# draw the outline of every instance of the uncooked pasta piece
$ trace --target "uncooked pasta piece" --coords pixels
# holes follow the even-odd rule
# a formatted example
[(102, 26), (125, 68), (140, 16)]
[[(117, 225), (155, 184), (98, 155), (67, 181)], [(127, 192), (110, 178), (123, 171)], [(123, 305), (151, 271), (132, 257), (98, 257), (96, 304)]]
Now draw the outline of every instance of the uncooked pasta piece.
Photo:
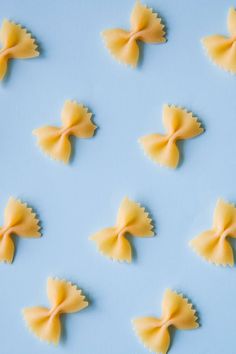
[(41, 307), (31, 307), (23, 309), (23, 316), (30, 330), (40, 339), (49, 343), (58, 344), (61, 336), (61, 321), (60, 316), (63, 314), (68, 314), (80, 311), (88, 306), (88, 303), (83, 295), (81, 290), (74, 285), (67, 281), (54, 278), (48, 278), (47, 287), (47, 293), (51, 308)]
[(24, 59), (36, 57), (39, 55), (39, 51), (37, 50), (37, 46), (34, 39), (32, 38), (30, 33), (27, 33), (27, 30), (23, 28), (19, 25), (9, 20), (5, 19), (2, 24), (0, 31), (0, 41), (2, 45), (0, 52), (0, 80), (2, 80), (6, 74), (8, 65), (8, 61), (11, 59)]
[(228, 27), (229, 36), (219, 35), (212, 35), (205, 37), (202, 41), (208, 55), (214, 63), (223, 69), (230, 72), (234, 74), (236, 73), (236, 10), (230, 7), (228, 15), (227, 27)]
[(114, 58), (123, 63), (131, 66), (136, 68), (139, 58), (139, 51), (138, 40), (147, 43), (162, 43), (166, 41), (165, 36), (164, 26), (161, 22), (161, 20), (156, 13), (153, 13), (151, 8), (148, 8), (137, 1), (131, 14), (130, 23), (131, 21), (131, 30), (127, 31), (119, 28), (106, 30), (102, 33), (106, 46), (114, 57)]
[(142, 342), (149, 350), (158, 354), (167, 354), (170, 344), (170, 338), (169, 327), (172, 326), (179, 330), (188, 330), (197, 328), (199, 326), (197, 322), (198, 319), (196, 315), (196, 311), (192, 308), (192, 304), (185, 298), (180, 294), (168, 289), (165, 293), (162, 304), (162, 315), (160, 318), (154, 317), (142, 317), (132, 320), (134, 330)]
[(93, 136), (95, 131), (96, 127), (91, 121), (92, 113), (88, 112), (88, 109), (82, 105), (74, 101), (69, 101), (68, 99), (65, 103), (61, 113), (62, 127), (44, 126), (33, 131), (33, 134), (36, 135), (39, 147), (48, 155), (52, 158), (61, 162), (68, 163), (71, 155), (71, 147), (70, 136), (74, 136), (78, 138), (89, 138)]
[(15, 248), (12, 236), (22, 237), (27, 238), (37, 238), (41, 236), (39, 222), (37, 218), (35, 213), (25, 204), (18, 200), (11, 197), (8, 201), (7, 205), (4, 212), (4, 225), (0, 229), (0, 261), (12, 263), (14, 256)]
[(180, 155), (177, 143), (178, 140), (184, 140), (192, 138), (197, 136), (203, 132), (203, 127), (202, 129), (201, 124), (193, 114), (182, 108), (176, 106), (170, 105), (164, 105), (163, 112), (163, 124), (167, 132), (166, 135), (160, 134), (151, 134), (141, 137), (139, 141), (145, 152), (153, 161), (161, 165), (172, 168), (176, 168), (179, 162)]
[(128, 234), (135, 237), (149, 237), (154, 235), (153, 229), (152, 222), (147, 212), (138, 204), (130, 200), (126, 196), (123, 200), (118, 211), (116, 223), (114, 227), (105, 228), (91, 236), (91, 238), (96, 244), (100, 252), (111, 259), (123, 262), (123, 261), (130, 262), (132, 258), (132, 251), (130, 243), (126, 237)]
[(231, 204), (224, 201), (221, 198), (217, 203), (214, 214), (213, 221), (213, 226), (211, 230), (208, 230), (202, 233), (192, 240), (190, 242), (190, 246), (202, 257), (208, 261), (217, 265), (227, 266), (225, 265), (234, 266), (234, 257), (232, 248), (227, 238), (229, 237), (236, 238), (236, 208)]

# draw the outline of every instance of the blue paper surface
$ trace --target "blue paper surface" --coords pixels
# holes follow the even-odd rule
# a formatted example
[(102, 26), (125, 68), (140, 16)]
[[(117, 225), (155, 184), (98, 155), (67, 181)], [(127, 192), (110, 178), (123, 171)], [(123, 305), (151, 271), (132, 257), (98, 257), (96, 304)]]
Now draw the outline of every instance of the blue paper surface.
[[(134, 4), (134, 0), (59, 0), (55, 1), (1, 0), (1, 20), (8, 18), (27, 27), (39, 41), (42, 54), (36, 59), (15, 61), (11, 63), (9, 76), (0, 86), (0, 219), (3, 224), (3, 211), (9, 196), (19, 197), (37, 210), (43, 229), (43, 238), (34, 240), (24, 239), (16, 240), (16, 253), (13, 265), (0, 264), (0, 354), (143, 354), (148, 352), (135, 336), (131, 326), (131, 319), (137, 316), (161, 314), (161, 302), (164, 291), (168, 287), (184, 293), (193, 303), (199, 312), (201, 327), (193, 331), (175, 331), (170, 352), (174, 354), (235, 354), (236, 276), (235, 269), (216, 267), (205, 262), (188, 248), (188, 241), (201, 232), (211, 227), (214, 207), (219, 196), (236, 203), (236, 138), (236, 80), (234, 76), (214, 66), (204, 53), (200, 40), (203, 36), (216, 33), (227, 34), (226, 20), (229, 7), (235, 5), (230, 1), (150, 0), (146, 3), (160, 13), (167, 26), (168, 43), (160, 45), (144, 45), (141, 62), (136, 71), (115, 62), (103, 45), (100, 33), (103, 29), (119, 27), (128, 29), (130, 12)], [(58, 348), (38, 341), (27, 329), (22, 318), (21, 309), (27, 306), (40, 305), (47, 306), (46, 283), (47, 276), (56, 276), (73, 281), (84, 290), (91, 303), (87, 309), (64, 319), (64, 336)], [(104, 227), (113, 225), (120, 202), (125, 195), (147, 207), (155, 222), (157, 238), (134, 240), (135, 258), (131, 265), (115, 263), (101, 256), (88, 238), (92, 233)], [(181, 105), (193, 111), (203, 123), (206, 133), (181, 145), (182, 161), (178, 170), (164, 169), (152, 163), (144, 154), (137, 141), (140, 136), (154, 132), (164, 132), (161, 119), (162, 106), (166, 103)], [(94, 121), (99, 127), (95, 138), (75, 141), (73, 159), (69, 166), (52, 161), (37, 148), (32, 130), (45, 124), (60, 125), (60, 112), (65, 99), (74, 99), (88, 106), (94, 114)]]

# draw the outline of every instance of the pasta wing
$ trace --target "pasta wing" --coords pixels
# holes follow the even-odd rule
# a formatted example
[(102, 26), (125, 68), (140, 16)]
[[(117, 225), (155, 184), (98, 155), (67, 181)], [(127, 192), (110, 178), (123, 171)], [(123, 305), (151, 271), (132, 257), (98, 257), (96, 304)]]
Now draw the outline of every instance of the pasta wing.
[(59, 308), (61, 313), (70, 313), (77, 312), (88, 306), (88, 302), (85, 300), (85, 296), (83, 296), (81, 290), (71, 283), (64, 280), (59, 279), (49, 278), (47, 284), (47, 294), (50, 302), (53, 308)]
[(171, 325), (175, 326), (178, 330), (186, 330), (193, 329), (198, 327), (196, 312), (193, 308), (191, 303), (185, 298), (181, 295), (169, 289), (167, 289), (164, 295), (162, 306), (163, 319), (169, 321)]
[(136, 38), (146, 43), (162, 43), (166, 41), (165, 35), (164, 26), (161, 22), (161, 20), (158, 16), (158, 14), (153, 12), (152, 9), (142, 5), (140, 1), (137, 1), (135, 5), (131, 14), (131, 33), (133, 33)]
[(221, 35), (211, 35), (203, 38), (202, 42), (205, 49), (208, 55), (213, 62), (221, 68), (234, 74), (236, 73), (236, 44), (235, 46), (236, 40), (236, 9), (230, 8), (228, 16), (228, 28), (230, 36), (229, 37)]
[(42, 307), (31, 307), (23, 310), (23, 316), (26, 323), (30, 331), (37, 337), (41, 340), (49, 343), (58, 344), (61, 334), (61, 325), (59, 315), (59, 313), (50, 316), (49, 309)]
[(133, 236), (140, 237), (144, 237), (153, 236), (154, 234), (152, 230), (153, 228), (152, 223), (151, 225), (152, 220), (150, 219), (148, 214), (143, 207), (142, 207), (137, 203), (131, 200), (130, 201), (126, 196), (123, 200), (118, 211), (118, 213), (116, 225), (118, 230), (124, 230), (129, 233)]
[(0, 40), (2, 44), (2, 48), (0, 52), (0, 79), (3, 79), (7, 71), (7, 64), (9, 59), (23, 59), (37, 57), (39, 54), (35, 41), (27, 31), (27, 30), (18, 25), (13, 22), (9, 21), (5, 19), (0, 30)]
[(146, 348), (156, 353), (165, 354), (167, 353), (170, 343), (170, 337), (169, 332), (167, 327), (163, 326), (161, 320), (154, 317), (142, 317), (136, 319), (132, 321), (134, 330), (137, 335), (140, 339)]
[(71, 152), (71, 144), (68, 135), (64, 134), (62, 134), (62, 130), (59, 128), (50, 126), (46, 126), (34, 130), (33, 133), (37, 138), (37, 142), (39, 146), (47, 155), (53, 159), (66, 163), (68, 163), (70, 158)]
[(102, 254), (113, 260), (122, 262), (126, 261), (126, 262), (130, 263), (132, 258), (132, 251), (131, 246), (128, 240), (124, 236), (119, 234), (119, 230), (111, 227), (112, 228), (106, 228), (94, 234), (89, 238), (95, 242), (98, 249)]
[(136, 67), (138, 62), (139, 56), (139, 48), (136, 40), (130, 40), (130, 32), (120, 29), (112, 29), (103, 31), (102, 35), (106, 46), (114, 58), (124, 64), (131, 65), (129, 66)]

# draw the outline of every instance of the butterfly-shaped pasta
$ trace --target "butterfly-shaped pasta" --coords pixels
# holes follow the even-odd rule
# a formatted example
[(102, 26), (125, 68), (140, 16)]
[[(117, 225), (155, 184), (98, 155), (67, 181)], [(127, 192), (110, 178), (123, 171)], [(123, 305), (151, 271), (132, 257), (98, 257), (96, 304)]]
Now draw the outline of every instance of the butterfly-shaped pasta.
[(36, 214), (25, 204), (20, 201), (15, 199), (12, 196), (8, 201), (7, 205), (4, 212), (4, 225), (0, 229), (0, 260), (8, 263), (12, 263), (14, 255), (15, 247), (12, 238), (13, 235), (20, 237), (31, 238), (37, 238), (41, 236), (40, 229), (39, 224), (38, 226), (39, 221), (36, 217)]
[(127, 64), (133, 67), (137, 65), (139, 57), (139, 51), (138, 40), (147, 43), (162, 43), (166, 41), (165, 36), (164, 26), (161, 21), (157, 14), (152, 12), (152, 9), (148, 8), (137, 1), (131, 14), (131, 30), (127, 31), (119, 28), (106, 30), (102, 33), (105, 43), (105, 44), (113, 56), (119, 61), (125, 64)]
[(196, 312), (192, 307), (192, 304), (188, 302), (188, 300), (181, 295), (169, 289), (165, 292), (162, 304), (162, 314), (161, 318), (151, 317), (142, 317), (132, 320), (134, 330), (139, 338), (143, 343), (149, 350), (159, 354), (166, 354), (169, 348), (170, 344), (170, 336), (168, 328), (172, 326), (179, 330), (187, 330), (194, 329), (198, 327)]
[(15, 23), (5, 19), (2, 24), (0, 31), (0, 41), (2, 45), (0, 52), (0, 80), (2, 80), (7, 72), (8, 60), (11, 59), (23, 59), (37, 57), (39, 54), (35, 40), (30, 36), (32, 35), (26, 32), (28, 31)]
[(202, 233), (192, 240), (190, 241), (190, 245), (200, 256), (204, 258), (208, 261), (217, 265), (227, 266), (225, 265), (233, 266), (234, 262), (234, 257), (232, 248), (226, 237), (236, 238), (236, 208), (231, 204), (224, 201), (221, 198), (217, 203), (214, 214), (213, 221), (213, 226), (211, 230), (206, 231)]
[(126, 235), (129, 234), (135, 237), (149, 237), (154, 235), (153, 230), (152, 232), (153, 227), (151, 223), (152, 221), (149, 217), (148, 213), (138, 204), (130, 200), (126, 196), (123, 200), (118, 211), (116, 226), (103, 229), (91, 236), (91, 239), (95, 241), (100, 252), (111, 259), (123, 262), (123, 261), (130, 262), (132, 258), (132, 252), (130, 242), (126, 239)]
[(197, 136), (203, 132), (203, 128), (201, 128), (200, 124), (193, 114), (179, 107), (175, 106), (164, 105), (163, 112), (163, 124), (167, 131), (167, 135), (157, 134), (152, 134), (141, 137), (139, 141), (143, 148), (146, 154), (155, 162), (168, 167), (172, 168), (176, 168), (179, 162), (179, 150), (176, 144), (177, 140), (183, 140), (192, 138)]
[(89, 138), (93, 136), (95, 131), (96, 127), (91, 121), (92, 113), (88, 112), (88, 109), (82, 105), (74, 101), (69, 101), (69, 100), (65, 102), (61, 115), (62, 124), (62, 128), (51, 126), (45, 126), (34, 130), (33, 134), (37, 136), (38, 144), (42, 150), (52, 158), (63, 162), (68, 163), (70, 158), (71, 152), (71, 143), (69, 138), (71, 135), (80, 138)]
[(225, 70), (235, 74), (236, 72), (236, 11), (233, 7), (229, 9), (227, 25), (228, 28), (229, 37), (221, 35), (212, 35), (205, 37), (202, 41), (207, 53), (214, 63)]
[(30, 330), (40, 339), (54, 344), (58, 344), (61, 336), (61, 323), (60, 316), (63, 314), (67, 314), (77, 312), (87, 307), (89, 302), (85, 301), (85, 296), (82, 295), (82, 291), (75, 286), (68, 282), (64, 280), (56, 279), (52, 278), (48, 278), (47, 285), (47, 295), (52, 307), (49, 309), (45, 307), (35, 307), (25, 308), (23, 311), (23, 316)]

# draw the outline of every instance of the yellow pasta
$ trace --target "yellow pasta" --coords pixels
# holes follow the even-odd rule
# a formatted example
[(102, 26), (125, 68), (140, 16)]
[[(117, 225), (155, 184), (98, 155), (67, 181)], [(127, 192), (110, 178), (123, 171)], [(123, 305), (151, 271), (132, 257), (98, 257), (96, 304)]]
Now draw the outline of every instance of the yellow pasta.
[(206, 231), (202, 233), (192, 240), (190, 242), (190, 246), (202, 257), (208, 261), (217, 265), (227, 266), (225, 265), (233, 266), (234, 262), (234, 257), (232, 248), (230, 244), (227, 239), (229, 237), (236, 238), (236, 208), (231, 204), (224, 201), (221, 198), (217, 203), (214, 214), (213, 221), (213, 226), (211, 230)]
[(39, 221), (36, 217), (36, 214), (25, 204), (20, 201), (15, 199), (12, 196), (8, 201), (7, 205), (4, 212), (4, 225), (0, 229), (0, 261), (10, 263), (12, 263), (14, 255), (15, 249), (14, 243), (12, 239), (13, 235), (20, 237), (31, 238), (37, 238), (41, 236), (40, 229), (39, 224), (38, 226)]
[(154, 235), (153, 230), (152, 221), (149, 217), (148, 213), (138, 204), (130, 200), (126, 196), (123, 200), (118, 211), (116, 223), (114, 227), (105, 228), (91, 236), (91, 238), (96, 244), (100, 252), (106, 256), (114, 260), (124, 262), (122, 261), (131, 262), (132, 256), (132, 251), (131, 246), (129, 242), (126, 237), (127, 233), (135, 237), (149, 237)]
[(95, 131), (96, 127), (91, 121), (92, 113), (88, 112), (88, 109), (82, 105), (74, 101), (66, 101), (62, 110), (61, 117), (62, 123), (62, 127), (46, 126), (34, 130), (33, 133), (37, 138), (38, 144), (43, 151), (52, 158), (61, 162), (68, 163), (71, 155), (71, 147), (70, 136), (74, 136), (78, 138), (89, 138), (93, 136)]
[(134, 329), (137, 335), (143, 343), (149, 350), (159, 354), (166, 354), (170, 345), (170, 338), (169, 327), (172, 326), (179, 330), (188, 330), (197, 328), (199, 326), (197, 322), (198, 319), (196, 315), (196, 311), (192, 308), (192, 304), (188, 302), (188, 300), (181, 295), (169, 289), (165, 292), (162, 304), (162, 315), (160, 318), (152, 317), (141, 317), (136, 319), (132, 321)]
[(130, 23), (131, 21), (131, 30), (127, 31), (119, 28), (106, 30), (102, 33), (105, 43), (110, 52), (114, 57), (114, 58), (123, 63), (131, 66), (136, 67), (139, 57), (139, 51), (138, 40), (147, 43), (162, 43), (166, 41), (165, 36), (164, 26), (161, 21), (157, 14), (152, 12), (152, 9), (148, 8), (137, 1), (131, 14)]
[(25, 308), (23, 311), (23, 316), (30, 330), (40, 339), (49, 343), (58, 344), (61, 336), (61, 323), (60, 316), (63, 314), (68, 314), (80, 311), (88, 306), (88, 302), (85, 300), (85, 296), (82, 295), (82, 291), (68, 281), (52, 278), (48, 278), (47, 285), (47, 292), (48, 298), (51, 304), (51, 308), (49, 309), (45, 307), (35, 307)]
[(2, 24), (0, 31), (0, 41), (2, 45), (0, 52), (0, 80), (2, 80), (7, 72), (8, 60), (11, 59), (23, 59), (37, 57), (39, 54), (35, 40), (30, 36), (32, 35), (26, 32), (28, 31), (15, 23), (5, 19)]
[(176, 106), (171, 105), (164, 105), (163, 112), (163, 124), (167, 132), (167, 135), (157, 134), (151, 134), (140, 138), (139, 141), (145, 152), (153, 161), (161, 165), (166, 166), (172, 168), (176, 168), (179, 162), (179, 150), (177, 144), (176, 145), (177, 140), (183, 140), (192, 138), (197, 136), (203, 132), (200, 122), (194, 117), (192, 113), (186, 111), (186, 110)]
[(225, 70), (235, 74), (236, 72), (236, 10), (230, 7), (228, 15), (227, 27), (228, 27), (229, 36), (217, 35), (211, 35), (203, 38), (203, 44), (205, 48), (207, 53), (213, 62), (220, 67)]

